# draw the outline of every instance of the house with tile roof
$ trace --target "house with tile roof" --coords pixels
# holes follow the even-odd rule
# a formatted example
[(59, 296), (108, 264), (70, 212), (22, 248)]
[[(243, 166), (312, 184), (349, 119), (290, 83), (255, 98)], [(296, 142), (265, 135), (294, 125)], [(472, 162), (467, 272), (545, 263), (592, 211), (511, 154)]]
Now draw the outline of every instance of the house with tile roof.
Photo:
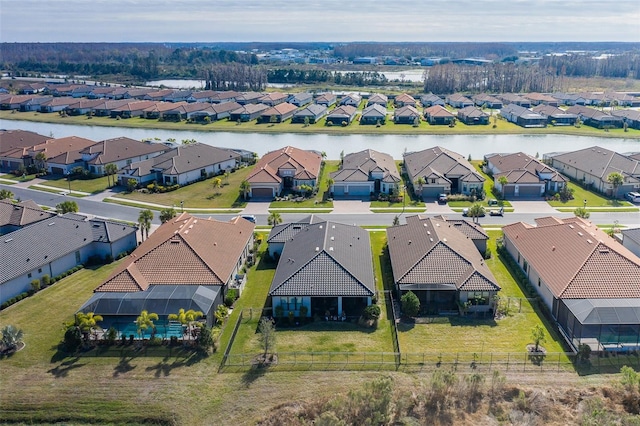
[(295, 111), (292, 117), (292, 123), (305, 123), (305, 120), (308, 120), (308, 123), (311, 124), (317, 123), (321, 118), (327, 114), (327, 107), (323, 105), (319, 104), (310, 104), (305, 107)]
[(229, 120), (232, 121), (248, 122), (256, 119), (261, 116), (263, 112), (271, 108), (268, 105), (259, 103), (257, 104), (253, 103), (249, 103), (244, 105), (230, 113)]
[(82, 160), (85, 164), (85, 168), (95, 175), (104, 175), (104, 166), (111, 163), (115, 164), (119, 170), (129, 164), (149, 159), (159, 155), (171, 149), (165, 145), (148, 141), (143, 142), (125, 137), (119, 137), (101, 141), (81, 151)]
[(258, 102), (272, 107), (282, 103), (286, 102), (288, 95), (278, 92), (272, 92), (263, 95), (262, 97), (258, 98)]
[(566, 113), (576, 114), (584, 124), (600, 129), (611, 128), (623, 128), (623, 121), (621, 117), (608, 114), (602, 111), (584, 106), (576, 105), (567, 109)]
[(73, 167), (82, 166), (82, 160), (81, 151), (95, 144), (96, 142), (88, 139), (75, 136), (69, 136), (69, 137), (50, 139), (40, 144), (33, 146), (28, 149), (27, 154), (31, 159), (31, 163), (37, 163), (36, 156), (40, 153), (44, 154), (46, 159), (44, 167), (49, 173), (62, 175), (70, 172)]
[(38, 134), (37, 133), (23, 130), (0, 130), (0, 170), (6, 172), (17, 170), (21, 167), (25, 167), (30, 164), (28, 160), (25, 163), (25, 159), (28, 158), (27, 149), (33, 146), (46, 142), (50, 137)]
[(386, 109), (388, 102), (388, 98), (385, 94), (375, 93), (370, 96), (367, 100), (367, 104), (366, 105), (367, 107), (372, 105), (377, 104), (385, 108)]
[(314, 103), (318, 104), (319, 105), (323, 105), (328, 108), (336, 104), (337, 100), (337, 98), (335, 94), (331, 93), (327, 92), (329, 93), (324, 93), (319, 95), (314, 99)]
[(362, 100), (362, 98), (360, 95), (353, 93), (349, 93), (351, 94), (344, 95), (341, 99), (339, 103), (339, 105), (344, 106), (351, 106), (357, 108)]
[(51, 96), (34, 96), (25, 102), (24, 102), (19, 105), (19, 110), (22, 112), (35, 112), (40, 111), (41, 106), (45, 103), (49, 101), (54, 98)]
[[(422, 151), (403, 154), (404, 167), (417, 195), (423, 199), (436, 198), (440, 193), (451, 194), (461, 193), (468, 195), (472, 193), (478, 194), (482, 192), (485, 179), (467, 160), (464, 156), (441, 147), (436, 146)], [(419, 186), (416, 182), (420, 178), (424, 179), (424, 184)]]
[(517, 94), (511, 93), (504, 93), (497, 96), (498, 99), (502, 100), (504, 105), (514, 104), (521, 107), (526, 108), (531, 108), (531, 101)]
[(457, 117), (459, 121), (467, 125), (485, 125), (489, 124), (489, 114), (478, 108), (474, 106), (467, 106), (457, 111)]
[[(502, 193), (505, 198), (540, 197), (546, 192), (558, 193), (567, 183), (567, 179), (556, 170), (528, 154), (521, 152), (508, 154), (504, 153), (485, 155), (483, 168), (485, 172), (493, 177), (496, 189)], [(499, 180), (503, 176), (507, 179), (507, 183), (503, 185)]]
[[(120, 254), (136, 248), (137, 242), (136, 237), (137, 227), (101, 219), (90, 219), (77, 214), (64, 214), (41, 220), (2, 236), (0, 244), (0, 256), (3, 266), (0, 270), (0, 304), (30, 289), (31, 280), (40, 279), (45, 275), (54, 277), (94, 258), (105, 259), (114, 259)], [(41, 213), (33, 212), (36, 216)]]
[(525, 128), (546, 127), (547, 123), (547, 118), (525, 107), (521, 106), (514, 103), (510, 103), (502, 108), (500, 111), (500, 115), (506, 120)]
[(241, 105), (255, 104), (259, 103), (259, 99), (263, 97), (265, 93), (255, 92), (243, 92), (235, 96), (235, 101)]
[(555, 92), (550, 95), (558, 100), (560, 104), (568, 106), (579, 105), (585, 105), (585, 98), (580, 94), (575, 94), (560, 92)]
[(287, 102), (296, 106), (299, 107), (309, 104), (313, 101), (313, 94), (308, 92), (303, 92), (299, 93), (292, 94), (287, 98)]
[(624, 176), (624, 183), (617, 190), (619, 194), (640, 190), (640, 160), (597, 146), (593, 146), (576, 151), (549, 153), (543, 155), (543, 160), (564, 175), (582, 183), (592, 189), (610, 196), (614, 195), (612, 185), (607, 181), (607, 177), (613, 172), (618, 172)]
[(473, 95), (471, 99), (473, 100), (474, 104), (478, 107), (482, 107), (494, 109), (500, 109), (504, 106), (501, 100), (493, 96), (486, 94), (476, 94), (478, 95)]
[(413, 106), (408, 105), (394, 109), (394, 123), (399, 124), (411, 124), (413, 125), (417, 123), (419, 124), (421, 120), (421, 115), (419, 111)]
[(350, 124), (355, 118), (357, 111), (356, 107), (349, 105), (345, 105), (336, 108), (327, 115), (326, 122), (327, 125), (346, 125)]
[[(186, 114), (186, 118), (194, 121), (200, 123), (206, 122), (207, 118), (211, 121), (215, 121), (229, 118), (232, 112), (242, 108), (240, 104), (234, 101), (229, 102), (225, 102), (217, 104), (202, 104), (206, 108), (193, 110), (185, 106)], [(200, 102), (195, 104), (201, 104)]]
[(396, 108), (407, 106), (410, 106), (415, 107), (417, 103), (415, 99), (415, 98), (408, 94), (404, 93), (403, 94), (397, 95), (394, 99), (394, 104)]
[(364, 125), (371, 124), (369, 125), (383, 124), (386, 122), (387, 114), (387, 108), (377, 104), (372, 104), (372, 105), (365, 107), (361, 114), (360, 121), (360, 125)]
[(455, 94), (451, 94), (445, 97), (445, 101), (447, 104), (455, 108), (463, 108), (469, 106), (473, 106), (474, 102), (470, 99), (462, 94), (457, 93)]
[(562, 126), (575, 125), (576, 121), (578, 118), (577, 114), (570, 113), (555, 106), (543, 104), (540, 104), (533, 108), (532, 107), (532, 111), (541, 115), (547, 118), (547, 123), (556, 126)]
[(436, 105), (445, 106), (445, 103), (443, 99), (438, 96), (434, 94), (430, 93), (431, 94), (422, 95), (420, 98), (420, 102), (423, 107), (426, 108)]
[(117, 173), (118, 181), (126, 187), (128, 179), (134, 179), (140, 184), (155, 181), (164, 185), (185, 185), (214, 175), (218, 175), (235, 170), (240, 160), (240, 154), (228, 149), (219, 148), (200, 143), (181, 145), (155, 157), (138, 162), (134, 162), (126, 166)]
[(130, 100), (123, 105), (115, 108), (110, 109), (110, 117), (115, 118), (119, 117), (124, 119), (143, 116), (146, 109), (150, 108), (155, 106), (157, 101), (146, 100), (138, 101), (134, 101)]
[(292, 117), (298, 108), (296, 105), (287, 102), (283, 102), (276, 105), (262, 112), (259, 119), (259, 122), (264, 123), (280, 123)]
[(462, 231), (463, 225), (448, 221), (441, 217), (430, 218), (417, 215), (407, 217), (406, 224), (394, 226), (387, 229), (387, 239), (394, 281), (398, 298), (409, 291), (415, 293), (421, 303), (421, 312), (431, 314), (459, 312), (459, 306), (468, 303), (468, 312), (494, 312), (494, 297), (501, 288), (486, 264), (483, 255), (466, 232), (476, 230), (478, 239), (486, 239), (486, 234), (474, 225), (468, 225), (469, 229)]
[(345, 155), (339, 170), (331, 173), (330, 176), (333, 181), (330, 190), (334, 197), (368, 197), (372, 194), (384, 193), (388, 194), (399, 193), (399, 186), (402, 181), (395, 162), (389, 154), (368, 149), (362, 151)]
[(576, 350), (580, 344), (588, 344), (593, 351), (622, 351), (639, 349), (640, 333), (640, 258), (588, 221), (576, 217), (563, 219), (547, 217), (536, 219), (536, 226), (520, 222), (503, 227), (505, 248), (524, 273), (555, 320), (565, 340)]
[(307, 185), (313, 188), (317, 185), (323, 158), (319, 152), (300, 149), (288, 146), (281, 149), (266, 153), (256, 164), (246, 180), (250, 184), (249, 197), (254, 198), (263, 198), (272, 199), (286, 190), (291, 190), (302, 185)]
[(94, 294), (79, 310), (85, 312), (92, 312), (104, 316), (103, 327), (115, 326), (119, 330), (134, 321), (143, 309), (156, 313), (160, 318), (158, 324), (167, 324), (169, 315), (177, 313), (180, 309), (201, 311), (205, 315), (204, 320), (210, 327), (215, 319), (213, 313), (222, 302), (228, 290), (236, 285), (239, 278), (238, 274), (250, 255), (255, 224), (239, 217), (227, 222), (199, 218), (184, 213), (163, 224), (119, 265), (105, 281), (96, 287)]
[(440, 105), (434, 105), (424, 109), (423, 113), (426, 121), (431, 125), (448, 125), (452, 124), (455, 120), (455, 115), (444, 107)]
[(554, 97), (550, 95), (541, 93), (531, 92), (533, 93), (528, 93), (521, 95), (526, 99), (530, 100), (532, 106), (543, 105), (547, 105), (557, 107), (559, 106), (559, 101)]
[(373, 269), (373, 264), (369, 233), (360, 227), (327, 221), (309, 224), (285, 243), (269, 292), (274, 310), (281, 307), (285, 317), (290, 312), (299, 317), (301, 305), (307, 307), (307, 316), (311, 317), (318, 316), (322, 318), (326, 316), (340, 317), (344, 314), (349, 317), (358, 317), (364, 308), (370, 305), (376, 290)]
[(188, 103), (186, 101), (172, 102), (163, 101), (159, 102), (156, 102), (149, 107), (144, 109), (142, 115), (146, 119), (158, 119), (162, 117), (165, 112), (171, 111), (178, 107), (182, 105), (186, 105)]
[(614, 110), (610, 113), (614, 116), (622, 119), (623, 123), (626, 123), (627, 127), (630, 128), (640, 130), (640, 110), (624, 109), (617, 109), (619, 110)]
[(46, 211), (41, 208), (35, 202), (28, 200), (15, 203), (8, 199), (0, 200), (0, 235), (4, 235), (17, 230), (34, 223), (51, 218), (57, 214)]

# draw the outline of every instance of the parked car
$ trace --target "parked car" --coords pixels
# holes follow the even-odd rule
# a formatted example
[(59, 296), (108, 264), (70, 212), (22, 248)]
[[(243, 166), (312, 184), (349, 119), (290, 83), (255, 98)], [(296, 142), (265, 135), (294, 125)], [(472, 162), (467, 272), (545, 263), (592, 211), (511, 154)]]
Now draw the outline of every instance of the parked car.
[(625, 194), (625, 198), (631, 202), (636, 203), (640, 203), (640, 193), (636, 192), (629, 192)]
[(489, 214), (491, 215), (489, 216), (503, 216), (504, 214), (504, 207), (499, 208), (501, 209), (495, 210), (490, 210)]
[(241, 217), (244, 219), (249, 221), (253, 223), (256, 223), (256, 217), (253, 215), (242, 215)]
[(446, 204), (447, 202), (447, 194), (446, 194), (442, 193), (444, 194), (439, 194), (438, 199), (438, 204)]
[(488, 206), (498, 206), (499, 204), (497, 200), (495, 199), (489, 199), (487, 202)]

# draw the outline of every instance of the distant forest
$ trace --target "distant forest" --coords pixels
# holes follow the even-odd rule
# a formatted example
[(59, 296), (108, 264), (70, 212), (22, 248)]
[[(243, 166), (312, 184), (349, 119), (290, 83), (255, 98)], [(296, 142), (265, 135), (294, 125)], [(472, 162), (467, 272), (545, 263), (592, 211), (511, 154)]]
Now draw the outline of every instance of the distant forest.
[[(380, 72), (383, 68), (379, 66), (359, 67), (357, 72), (347, 63), (355, 58), (365, 56), (405, 58), (410, 62), (426, 58), (440, 58), (442, 63), (425, 68), (424, 90), (441, 94), (457, 92), (512, 92), (561, 90), (564, 77), (595, 77), (640, 79), (640, 43), (371, 43), (0, 43), (0, 67), (14, 75), (61, 74), (72, 76), (87, 76), (92, 79), (139, 83), (152, 79), (169, 78), (196, 78), (205, 80), (207, 87), (217, 90), (262, 90), (266, 83), (312, 84), (362, 86), (383, 86), (391, 83)], [(277, 61), (259, 61), (255, 51), (263, 52), (286, 48), (311, 51), (339, 61), (337, 66), (298, 64)], [(493, 61), (484, 65), (467, 65), (454, 62), (461, 58), (484, 58)], [(537, 61), (523, 62), (518, 61), (520, 55), (525, 57), (532, 54), (520, 52), (537, 52), (538, 56), (547, 54)], [(569, 54), (551, 54), (559, 52), (574, 52)], [(594, 57), (605, 54), (599, 60)]]

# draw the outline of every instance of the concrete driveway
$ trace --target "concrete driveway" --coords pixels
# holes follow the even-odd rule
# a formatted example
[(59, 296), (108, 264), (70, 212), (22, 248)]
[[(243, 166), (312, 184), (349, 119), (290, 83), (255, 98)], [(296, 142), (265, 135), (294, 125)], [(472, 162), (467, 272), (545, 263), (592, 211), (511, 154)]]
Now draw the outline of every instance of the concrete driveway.
[(545, 201), (532, 200), (518, 201), (509, 200), (514, 209), (514, 212), (521, 213), (551, 214), (559, 213), (556, 209), (552, 207)]
[(334, 207), (332, 213), (343, 214), (349, 214), (356, 213), (360, 214), (367, 213), (371, 213), (370, 209), (371, 201), (355, 200), (335, 200), (334, 198), (333, 205)]

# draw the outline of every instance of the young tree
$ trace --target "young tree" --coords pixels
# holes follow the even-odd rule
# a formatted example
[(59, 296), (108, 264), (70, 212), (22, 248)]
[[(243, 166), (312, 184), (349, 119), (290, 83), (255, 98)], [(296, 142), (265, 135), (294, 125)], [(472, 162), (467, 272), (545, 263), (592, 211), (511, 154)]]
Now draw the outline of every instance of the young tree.
[(500, 184), (501, 188), (501, 192), (503, 197), (504, 197), (505, 191), (505, 187), (508, 183), (508, 178), (505, 176), (500, 176), (498, 179), (498, 183)]
[(13, 199), (14, 195), (11, 191), (6, 189), (2, 189), (1, 191), (0, 189), (0, 200), (8, 199), (11, 200)]
[(275, 226), (281, 223), (282, 223), (282, 218), (279, 212), (272, 211), (269, 216), (268, 219), (268, 224), (271, 226)]
[(539, 351), (539, 346), (540, 344), (545, 342), (546, 338), (544, 329), (540, 324), (536, 324), (532, 329), (531, 332), (531, 336), (534, 341), (535, 345), (534, 351), (537, 352)]
[(82, 334), (84, 341), (88, 340), (90, 334), (93, 330), (98, 328), (97, 323), (103, 321), (103, 317), (100, 315), (96, 315), (92, 312), (85, 313), (83, 312), (77, 312), (74, 317), (74, 321), (68, 324), (67, 323), (67, 328), (76, 328)]
[(228, 184), (228, 181), (230, 176), (230, 172), (229, 170), (225, 170), (224, 175), (223, 174), (224, 178), (225, 184)]
[(189, 326), (194, 325), (201, 325), (197, 320), (205, 315), (200, 311), (195, 311), (191, 309), (186, 311), (182, 307), (177, 314), (169, 314), (167, 319), (174, 321), (178, 321), (180, 324)]
[(396, 215), (393, 220), (392, 226), (396, 226), (400, 225), (400, 222), (399, 217), (400, 216)]
[(133, 192), (136, 188), (138, 184), (138, 181), (135, 179), (131, 178), (127, 180), (127, 188), (128, 192)]
[(263, 317), (260, 321), (258, 328), (259, 333), (259, 338), (260, 346), (263, 350), (263, 360), (266, 360), (267, 355), (275, 349), (276, 340), (275, 327), (273, 323), (270, 319)]
[(212, 185), (214, 189), (215, 191), (216, 189), (216, 195), (219, 195), (220, 193), (219, 189), (221, 188), (222, 184), (222, 179), (218, 177), (217, 177), (212, 180)]
[(17, 328), (12, 325), (7, 325), (1, 331), (2, 335), (1, 342), (5, 350), (14, 351), (22, 341), (24, 336), (23, 330)]
[(611, 172), (607, 177), (607, 182), (613, 186), (613, 194), (614, 198), (618, 198), (618, 189), (624, 182), (624, 177), (621, 173), (617, 172)]
[(45, 167), (47, 159), (46, 153), (43, 151), (39, 151), (34, 158), (36, 163), (36, 166), (39, 172), (45, 169)]
[(249, 192), (251, 188), (250, 184), (248, 181), (244, 180), (245, 181), (242, 181), (239, 188), (243, 195), (243, 199), (246, 200)]
[(78, 204), (74, 201), (65, 201), (56, 205), (56, 211), (61, 214), (69, 213), (72, 212), (74, 213), (79, 211)]
[(169, 221), (177, 215), (176, 210), (173, 208), (168, 208), (161, 210), (159, 217), (161, 223), (165, 223), (165, 222)]
[(575, 216), (585, 219), (587, 219), (590, 217), (590, 213), (586, 208), (582, 207), (578, 207), (573, 212)]
[(419, 176), (415, 181), (414, 183), (416, 186), (420, 195), (422, 195), (422, 191), (423, 187), (426, 183), (426, 181), (424, 177), (423, 176)]
[(146, 209), (139, 212), (138, 222), (140, 226), (142, 239), (144, 241), (145, 237), (145, 233), (148, 239), (148, 234), (151, 227), (151, 224), (154, 216), (151, 210)]
[(417, 296), (411, 291), (409, 291), (400, 297), (402, 311), (405, 315), (409, 317), (413, 317), (417, 315), (420, 309), (420, 302)]
[(147, 329), (151, 328), (152, 332), (151, 335), (152, 339), (155, 334), (155, 326), (153, 321), (157, 321), (159, 318), (156, 313), (150, 313), (146, 310), (143, 310), (137, 318), (135, 322), (139, 336), (142, 338), (144, 333)]

